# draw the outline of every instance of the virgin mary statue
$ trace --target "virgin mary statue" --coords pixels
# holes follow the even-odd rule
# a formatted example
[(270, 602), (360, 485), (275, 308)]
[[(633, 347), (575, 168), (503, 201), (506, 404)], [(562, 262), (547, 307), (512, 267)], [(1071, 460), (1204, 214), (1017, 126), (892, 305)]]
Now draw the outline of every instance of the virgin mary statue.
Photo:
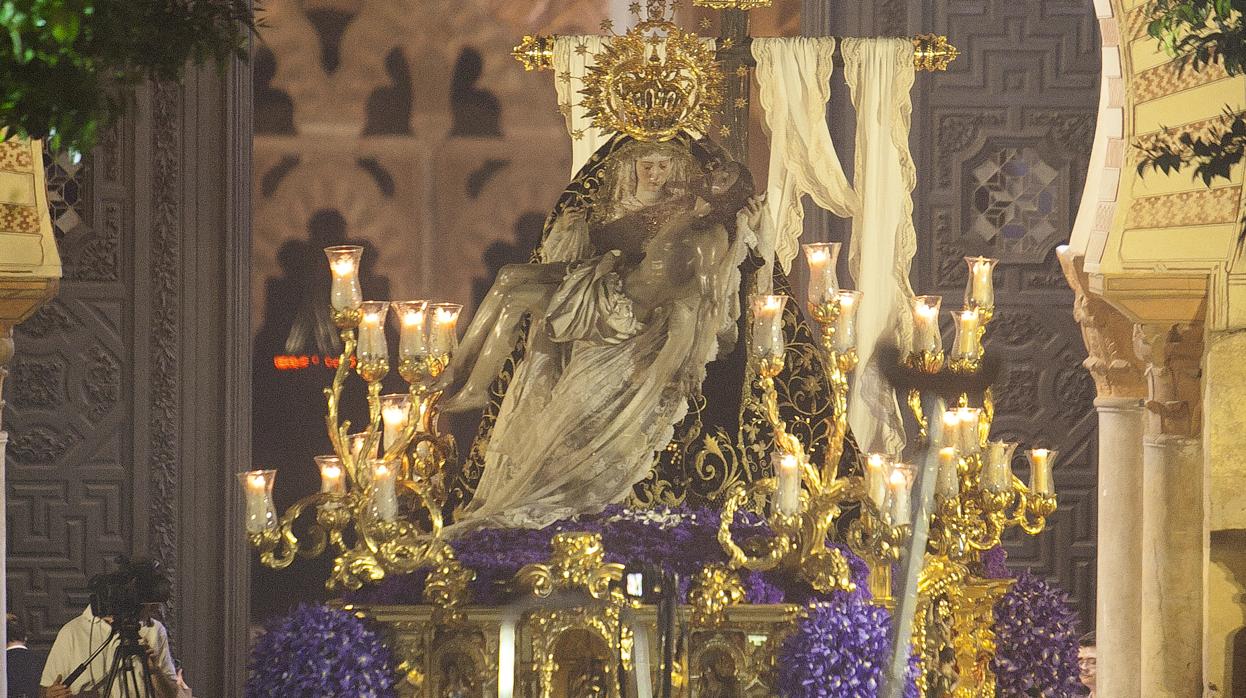
[[(451, 489), (457, 520), (476, 525), (535, 527), (610, 504), (706, 504), (721, 497), (732, 485), (768, 475), (772, 435), (763, 417), (745, 343), (737, 340), (749, 325), (740, 313), (742, 298), (753, 291), (761, 261), (750, 253), (758, 204), (749, 173), (709, 140), (684, 137), (663, 144), (641, 143), (620, 135), (601, 148), (566, 189), (547, 220), (543, 242), (532, 264), (506, 266), (477, 312), (443, 381), (448, 411), (485, 408), (481, 429)], [(810, 445), (825, 431), (831, 412), (811, 333), (794, 311), (784, 323), (793, 359), (779, 380), (783, 413)], [(774, 288), (784, 290), (787, 281), (778, 273)], [(847, 461), (855, 460), (855, 449), (845, 448)]]

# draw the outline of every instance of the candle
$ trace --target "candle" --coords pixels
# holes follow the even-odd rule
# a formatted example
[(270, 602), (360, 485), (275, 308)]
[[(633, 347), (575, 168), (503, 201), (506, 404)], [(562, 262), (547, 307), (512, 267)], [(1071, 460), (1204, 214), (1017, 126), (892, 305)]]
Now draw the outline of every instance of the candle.
[(400, 441), (402, 432), (406, 428), (410, 412), (410, 400), (407, 394), (389, 394), (381, 396), (381, 410), (383, 426), (383, 440), (382, 451), (388, 450)]
[(377, 519), (384, 521), (392, 521), (397, 517), (396, 473), (389, 463), (381, 459), (373, 459), (371, 463), (372, 484), (371, 482), (373, 511)]
[(809, 268), (808, 297), (808, 302), (815, 305), (827, 303), (833, 299), (838, 289), (836, 270), (837, 260), (841, 247), (841, 243), (824, 243), (809, 243), (803, 246)]
[(888, 481), (890, 500), (890, 508), (891, 522), (894, 527), (911, 523), (910, 496), (911, 481), (907, 472), (910, 466), (898, 465), (891, 471)]
[(887, 495), (887, 477), (890, 467), (890, 460), (885, 454), (873, 453), (868, 455), (866, 462), (865, 481), (868, 495), (881, 512), (885, 506)]
[(434, 356), (443, 359), (448, 357), (457, 346), (457, 321), (462, 308), (460, 304), (446, 303), (437, 303), (430, 306), (432, 314), (432, 326), (430, 330), (429, 349)]
[(427, 327), (426, 319), (427, 315), (427, 302), (422, 300), (413, 301), (398, 301), (391, 304), (399, 320), (400, 331), (399, 338), (399, 356), (400, 360), (425, 358), (428, 354)]
[(942, 349), (942, 342), (938, 324), (938, 319), (942, 298), (938, 296), (916, 296), (912, 301), (912, 306), (914, 326), (913, 335), (913, 353), (925, 352), (931, 354), (939, 353)]
[(983, 486), (986, 491), (994, 493), (1002, 493), (1011, 490), (1013, 477), (1011, 463), (1015, 450), (1018, 446), (1017, 442), (990, 441), (987, 446), (986, 466), (983, 475)]
[(238, 474), (244, 489), (245, 505), (245, 530), (251, 534), (262, 533), (276, 526), (276, 514), (272, 498), (272, 490), (275, 479), (276, 470), (254, 470)]
[(942, 441), (941, 446), (946, 447), (959, 448), (961, 441), (960, 433), (961, 429), (961, 418), (955, 409), (947, 410), (943, 413), (943, 418)]
[(364, 451), (369, 433), (365, 431), (347, 435), (348, 446), (350, 453), (352, 463), (359, 464), (376, 456), (375, 452), (366, 455)]
[(971, 457), (978, 454), (981, 448), (980, 431), (980, 423), (981, 409), (963, 407), (956, 410), (960, 422), (959, 429), (958, 450), (966, 457)]
[(384, 331), (384, 325), (389, 305), (385, 302), (379, 301), (366, 301), (361, 304), (362, 316), (358, 332), (357, 354), (360, 363), (369, 362), (383, 362), (388, 360), (388, 348)]
[(790, 454), (782, 454), (776, 452), (773, 457), (778, 480), (775, 504), (778, 511), (785, 516), (793, 516), (800, 512), (800, 493), (801, 485), (800, 462), (797, 456)]
[(959, 457), (956, 449), (951, 447), (944, 447), (939, 450), (939, 467), (936, 482), (936, 494), (947, 500), (955, 499), (959, 494)]
[(761, 359), (782, 359), (785, 349), (785, 341), (783, 333), (783, 310), (788, 296), (782, 295), (753, 295), (749, 301), (753, 312), (752, 345), (754, 357)]
[(966, 287), (964, 305), (968, 308), (983, 308), (990, 309), (994, 307), (993, 281), (993, 271), (999, 260), (982, 257), (965, 257), (969, 270), (969, 277)]
[(341, 459), (335, 455), (321, 455), (313, 457), (317, 464), (322, 480), (321, 493), (345, 494), (345, 482)]
[(974, 361), (980, 358), (980, 350), (978, 338), (980, 323), (980, 315), (976, 308), (971, 310), (955, 311), (951, 312), (956, 333), (952, 358)]
[(358, 309), (363, 300), (359, 280), (358, 269), (363, 250), (361, 246), (344, 245), (324, 248), (324, 251), (328, 259), (332, 278), (330, 298), (332, 309), (340, 311)]
[(1030, 462), (1031, 470), (1031, 481), (1030, 490), (1035, 494), (1046, 496), (1051, 496), (1055, 494), (1052, 476), (1052, 472), (1057, 452), (1053, 450), (1039, 448), (1028, 451), (1027, 456)]
[(509, 614), (502, 619), (499, 630), (498, 686), (498, 698), (513, 698), (514, 694), (516, 658), (516, 622), (514, 617)]
[(859, 291), (839, 291), (837, 295), (839, 306), (839, 313), (837, 318), (834, 339), (834, 348), (837, 353), (844, 353), (856, 348), (856, 319), (857, 313), (863, 293)]

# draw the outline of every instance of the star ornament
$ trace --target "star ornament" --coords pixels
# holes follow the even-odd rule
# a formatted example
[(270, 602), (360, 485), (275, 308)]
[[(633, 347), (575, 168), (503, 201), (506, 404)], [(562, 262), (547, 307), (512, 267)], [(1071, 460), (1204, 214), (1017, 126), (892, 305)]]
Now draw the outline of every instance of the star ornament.
[(606, 32), (613, 32), (613, 21), (609, 19), (605, 19), (601, 21), (600, 26), (601, 31)]
[(728, 137), (732, 134), (732, 129), (727, 125), (722, 125), (719, 129), (719, 135), (724, 138)]

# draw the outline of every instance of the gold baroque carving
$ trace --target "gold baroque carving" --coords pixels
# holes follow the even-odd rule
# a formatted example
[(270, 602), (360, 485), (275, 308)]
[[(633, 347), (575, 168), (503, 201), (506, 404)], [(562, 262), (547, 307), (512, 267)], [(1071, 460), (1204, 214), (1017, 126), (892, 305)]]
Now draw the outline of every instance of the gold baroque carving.
[(1065, 277), (1075, 294), (1073, 316), (1081, 327), (1083, 340), (1089, 355), (1082, 363), (1094, 379), (1098, 397), (1142, 397), (1146, 394), (1142, 363), (1134, 352), (1132, 323), (1118, 310), (1102, 298), (1088, 291), (1088, 275), (1083, 271), (1085, 256), (1063, 246), (1057, 252)]

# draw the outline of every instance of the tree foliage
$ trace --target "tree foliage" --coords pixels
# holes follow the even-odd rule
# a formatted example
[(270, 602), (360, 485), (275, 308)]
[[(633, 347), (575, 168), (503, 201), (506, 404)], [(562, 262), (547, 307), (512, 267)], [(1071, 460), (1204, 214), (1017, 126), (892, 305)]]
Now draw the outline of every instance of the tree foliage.
[(85, 151), (94, 144), (101, 129), (114, 121), (124, 109), (126, 90), (146, 80), (179, 80), (188, 62), (201, 65), (213, 60), (220, 66), (235, 56), (244, 56), (250, 31), (254, 29), (253, 15), (246, 0), (0, 0), (0, 125), (19, 136), (48, 139), (52, 147)]
[[(1167, 51), (1176, 56), (1180, 70), (1205, 70), (1218, 64), (1230, 75), (1246, 74), (1246, 0), (1153, 0), (1149, 9), (1147, 30)], [(1246, 149), (1246, 115), (1226, 107), (1225, 113), (1218, 121), (1199, 131), (1165, 129), (1161, 135), (1138, 145), (1144, 155), (1137, 166), (1140, 174), (1150, 169), (1168, 173), (1194, 168), (1192, 174), (1208, 186), (1218, 177), (1229, 178), (1232, 166), (1242, 162)]]

